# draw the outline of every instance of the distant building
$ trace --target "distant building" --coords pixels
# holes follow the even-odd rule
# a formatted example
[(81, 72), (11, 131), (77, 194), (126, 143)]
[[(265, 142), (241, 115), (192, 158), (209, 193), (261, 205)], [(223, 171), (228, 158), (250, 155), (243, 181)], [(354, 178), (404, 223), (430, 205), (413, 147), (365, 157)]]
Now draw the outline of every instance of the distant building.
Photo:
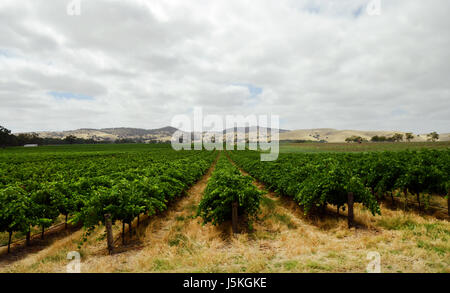
[(24, 147), (38, 147), (38, 144), (25, 144)]

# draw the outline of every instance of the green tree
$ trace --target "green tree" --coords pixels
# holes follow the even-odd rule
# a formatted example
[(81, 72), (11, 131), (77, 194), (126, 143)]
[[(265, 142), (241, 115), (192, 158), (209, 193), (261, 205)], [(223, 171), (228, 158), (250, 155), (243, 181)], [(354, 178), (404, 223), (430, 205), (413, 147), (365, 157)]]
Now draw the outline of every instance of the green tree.
[(409, 143), (413, 138), (414, 140), (414, 136), (413, 133), (408, 132), (408, 133), (405, 134), (405, 138)]
[(73, 135), (70, 135), (64, 138), (64, 139), (67, 143), (72, 144), (76, 143), (77, 139), (77, 137)]
[(348, 143), (351, 142), (356, 142), (360, 143), (364, 141), (368, 141), (360, 136), (350, 136), (352, 137), (348, 137), (344, 140)]
[(12, 138), (11, 132), (10, 130), (2, 126), (0, 126), (0, 146), (3, 147), (10, 145), (11, 141), (11, 136)]
[(395, 133), (392, 137), (393, 141), (398, 142), (399, 142), (403, 140), (403, 134), (397, 133)]
[(434, 131), (435, 132), (432, 132), (428, 134), (427, 135), (428, 141), (430, 141), (434, 142), (438, 140), (439, 140), (439, 135), (438, 133)]
[(386, 136), (380, 136), (376, 135), (372, 137), (371, 140), (373, 142), (383, 142), (388, 141), (388, 137), (387, 139)]

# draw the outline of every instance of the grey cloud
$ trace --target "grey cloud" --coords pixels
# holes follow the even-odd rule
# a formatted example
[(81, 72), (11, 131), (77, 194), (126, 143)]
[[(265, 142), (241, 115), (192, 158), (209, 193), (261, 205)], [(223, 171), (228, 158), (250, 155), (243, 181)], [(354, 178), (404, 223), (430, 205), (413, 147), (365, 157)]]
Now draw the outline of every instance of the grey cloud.
[(91, 96), (95, 96), (104, 94), (108, 91), (103, 85), (90, 80), (86, 78), (82, 79), (75, 76), (67, 75), (52, 74), (52, 75), (32, 70), (24, 70), (18, 74), (18, 75), (25, 80), (33, 82), (37, 86), (43, 90), (50, 91), (55, 91), (68, 92), (87, 95)]

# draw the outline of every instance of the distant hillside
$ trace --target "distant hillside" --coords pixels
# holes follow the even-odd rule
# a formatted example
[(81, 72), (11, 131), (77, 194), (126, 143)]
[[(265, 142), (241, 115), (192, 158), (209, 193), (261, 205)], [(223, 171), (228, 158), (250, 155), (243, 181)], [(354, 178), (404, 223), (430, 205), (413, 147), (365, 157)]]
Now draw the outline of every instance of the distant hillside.
[[(381, 136), (391, 137), (396, 133), (400, 133), (405, 135), (405, 132), (399, 131), (371, 131), (349, 130), (338, 130), (330, 128), (323, 128), (321, 129), (306, 129), (289, 131), (289, 132), (280, 133), (280, 140), (310, 140), (315, 141), (338, 142), (345, 142), (345, 139), (352, 136), (360, 136), (370, 141), (371, 138), (376, 135)], [(415, 136), (412, 141), (420, 142), (423, 141), (427, 141), (427, 134), (414, 134)], [(440, 135), (440, 141), (450, 141), (450, 133), (445, 133)]]
[[(256, 126), (252, 126), (250, 127), (235, 127), (234, 130), (238, 132), (241, 132), (250, 133), (258, 131), (261, 129), (265, 130), (269, 133), (273, 130), (270, 128)], [(231, 132), (233, 131), (233, 127), (229, 129), (223, 130), (224, 135), (227, 132)], [(291, 130), (279, 129), (279, 133), (283, 133), (288, 132)]]
[[(73, 135), (79, 138), (89, 139), (93, 139), (97, 141), (112, 141), (120, 139), (125, 139), (138, 140), (143, 142), (158, 141), (170, 141), (173, 134), (178, 129), (168, 126), (162, 128), (154, 129), (126, 128), (83, 129), (57, 132), (36, 132), (40, 137), (47, 138), (63, 138), (70, 135)], [(406, 134), (401, 131), (371, 131), (349, 130), (340, 130), (329, 128), (321, 128), (319, 129), (309, 129), (291, 130), (279, 129), (279, 136), (280, 140), (294, 140), (315, 141), (338, 142), (345, 142), (346, 137), (359, 136), (369, 140), (376, 135), (389, 137), (396, 133)], [(245, 133), (245, 137), (255, 137), (255, 135), (260, 128), (255, 126), (250, 127), (241, 127), (236, 129), (238, 133)], [(236, 134), (232, 132), (225, 136), (226, 130), (222, 132), (218, 132), (214, 134), (215, 136), (223, 134), (225, 140), (232, 140)], [(426, 134), (415, 134), (413, 141), (419, 142), (428, 140)], [(440, 134), (440, 141), (450, 141), (450, 133)], [(270, 136), (272, 129), (267, 128), (267, 132)]]
[(126, 128), (116, 128), (94, 129), (82, 129), (57, 132), (36, 132), (40, 137), (47, 138), (63, 138), (70, 135), (86, 139), (93, 139), (97, 141), (112, 141), (120, 139), (124, 139), (141, 140), (145, 142), (152, 141), (169, 141), (172, 135), (177, 129), (172, 127), (162, 127), (164, 128), (154, 129)]
[(150, 130), (135, 128), (110, 128), (100, 129), (100, 131), (113, 135), (115, 135), (119, 137), (123, 137), (127, 138), (132, 137), (144, 137), (150, 135), (163, 135), (170, 136), (178, 129), (171, 127), (163, 127), (165, 128), (153, 129), (148, 129)]

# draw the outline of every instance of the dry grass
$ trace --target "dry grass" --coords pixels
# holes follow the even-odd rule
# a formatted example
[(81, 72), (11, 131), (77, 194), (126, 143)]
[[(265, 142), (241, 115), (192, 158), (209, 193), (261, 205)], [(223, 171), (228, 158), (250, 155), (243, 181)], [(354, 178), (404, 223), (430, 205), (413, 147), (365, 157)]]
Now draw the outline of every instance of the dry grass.
[[(398, 210), (393, 210), (382, 204), (382, 216), (374, 216), (359, 205), (355, 205), (355, 218), (358, 223), (358, 229), (347, 229), (345, 214), (341, 210), (341, 216), (337, 216), (335, 208), (330, 206), (328, 210), (328, 216), (321, 218), (305, 217), (299, 207), (289, 199), (277, 197), (274, 193), (269, 193), (264, 196), (261, 204), (262, 212), (254, 223), (252, 232), (239, 234), (233, 237), (229, 224), (218, 227), (202, 225), (199, 218), (195, 218), (196, 209), (209, 177), (209, 173), (188, 191), (188, 195), (172, 206), (167, 213), (150, 219), (138, 229), (133, 242), (124, 247), (119, 246), (118, 252), (112, 256), (107, 255), (105, 241), (97, 238), (103, 234), (103, 228), (98, 228), (81, 250), (82, 260), (82, 272), (365, 272), (368, 262), (367, 253), (373, 250), (381, 254), (381, 272), (450, 272), (450, 223), (445, 220), (439, 220), (432, 216)], [(67, 261), (65, 257), (68, 251), (76, 250), (82, 231), (78, 231), (72, 235), (57, 241), (46, 249), (11, 264), (0, 266), (0, 272), (64, 272)], [(120, 227), (115, 226), (115, 233), (120, 232)], [(256, 185), (263, 188), (261, 184)]]

